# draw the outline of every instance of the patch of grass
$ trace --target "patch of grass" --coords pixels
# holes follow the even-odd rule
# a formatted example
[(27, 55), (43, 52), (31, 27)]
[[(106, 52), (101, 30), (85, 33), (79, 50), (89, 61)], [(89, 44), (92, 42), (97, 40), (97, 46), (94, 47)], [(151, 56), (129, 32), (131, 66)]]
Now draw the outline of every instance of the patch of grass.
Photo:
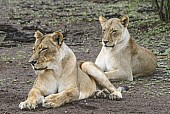
[(0, 60), (4, 62), (11, 62), (12, 60), (13, 59), (4, 53), (2, 53), (1, 57), (0, 55)]
[(23, 51), (18, 51), (16, 55), (16, 59), (19, 60), (27, 58), (25, 56), (25, 52)]
[(29, 80), (25, 82), (27, 83), (25, 84), (32, 84), (30, 85), (34, 84), (34, 80)]

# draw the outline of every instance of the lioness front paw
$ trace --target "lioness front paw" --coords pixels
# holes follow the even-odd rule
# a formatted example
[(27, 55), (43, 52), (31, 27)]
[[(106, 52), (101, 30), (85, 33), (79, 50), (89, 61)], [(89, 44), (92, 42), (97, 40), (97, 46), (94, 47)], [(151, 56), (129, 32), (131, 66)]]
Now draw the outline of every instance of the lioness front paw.
[(27, 100), (25, 101), (20, 103), (19, 106), (20, 109), (31, 109), (29, 110), (34, 109), (37, 107), (37, 103), (36, 100)]
[(107, 96), (104, 89), (102, 90), (96, 90), (94, 94), (94, 98), (106, 98)]
[(119, 91), (115, 91), (113, 92), (109, 95), (109, 99), (112, 100), (121, 100), (123, 98), (121, 92)]
[(94, 95), (94, 98), (106, 98), (106, 94), (101, 90), (97, 90)]
[(45, 98), (43, 102), (43, 107), (50, 108), (55, 108), (61, 106), (62, 104), (59, 99), (57, 101), (57, 96), (55, 95), (50, 95), (46, 97)]

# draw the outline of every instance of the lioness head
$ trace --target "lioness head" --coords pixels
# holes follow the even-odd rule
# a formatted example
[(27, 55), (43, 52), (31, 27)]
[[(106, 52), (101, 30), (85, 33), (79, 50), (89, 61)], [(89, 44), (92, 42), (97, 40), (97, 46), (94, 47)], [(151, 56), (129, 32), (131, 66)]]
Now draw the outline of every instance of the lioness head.
[(102, 34), (103, 32), (102, 36), (103, 34), (102, 38), (102, 42), (105, 47), (113, 47), (123, 40), (126, 34), (129, 34), (125, 32), (127, 32), (127, 28), (129, 21), (129, 17), (127, 16), (123, 16), (123, 17), (119, 19), (120, 18), (112, 18), (108, 20), (104, 17), (100, 16), (99, 19), (99, 21), (102, 27)]
[(57, 58), (60, 58), (57, 56), (60, 56), (60, 49), (63, 43), (63, 35), (59, 32), (55, 32), (51, 34), (43, 35), (40, 31), (36, 31), (34, 37), (35, 35), (36, 40), (34, 46), (33, 45), (33, 50), (32, 55), (29, 61), (32, 65), (34, 70), (38, 72), (39, 71), (43, 71), (47, 69), (51, 69), (53, 68), (53, 64), (57, 64), (56, 63)]

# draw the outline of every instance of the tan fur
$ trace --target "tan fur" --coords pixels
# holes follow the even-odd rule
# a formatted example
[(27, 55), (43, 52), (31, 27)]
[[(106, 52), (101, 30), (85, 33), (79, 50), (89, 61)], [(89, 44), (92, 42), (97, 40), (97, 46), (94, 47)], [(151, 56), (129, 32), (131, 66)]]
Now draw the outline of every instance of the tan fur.
[(81, 69), (78, 67), (76, 58), (74, 54), (70, 48), (63, 42), (63, 37), (61, 33), (59, 32), (55, 32), (51, 34), (43, 35), (40, 31), (36, 31), (34, 37), (35, 35), (36, 39), (33, 49), (33, 52), (31, 57), (29, 61), (31, 64), (37, 75), (37, 77), (33, 86), (28, 95), (27, 99), (19, 105), (20, 109), (35, 109), (38, 105), (38, 104), (42, 103), (44, 107), (58, 107), (66, 103), (76, 100), (84, 99), (89, 97), (92, 96), (97, 89), (98, 85), (103, 86), (101, 87), (105, 88), (110, 91), (110, 94), (119, 98), (123, 98), (122, 97), (121, 91), (118, 90), (113, 86), (105, 75), (103, 71), (99, 70), (95, 64), (91, 62), (85, 62), (81, 63)]
[(155, 72), (156, 70), (157, 64), (157, 60), (155, 55), (149, 50), (145, 48), (141, 47), (131, 38), (127, 29), (128, 24), (129, 20), (128, 16), (124, 16), (120, 19), (116, 18), (112, 18), (108, 20), (100, 15), (99, 20), (102, 27), (103, 34), (102, 39), (103, 46), (96, 60), (95, 64), (101, 68), (105, 73), (109, 79), (118, 80), (128, 80), (132, 81), (134, 77), (135, 78), (141, 76), (148, 76)]

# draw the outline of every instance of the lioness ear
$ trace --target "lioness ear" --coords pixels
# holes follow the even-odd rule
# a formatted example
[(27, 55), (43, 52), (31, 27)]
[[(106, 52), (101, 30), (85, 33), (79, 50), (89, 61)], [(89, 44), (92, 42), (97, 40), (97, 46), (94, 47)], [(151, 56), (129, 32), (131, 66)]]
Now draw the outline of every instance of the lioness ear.
[(123, 27), (127, 27), (129, 22), (129, 17), (125, 15), (126, 16), (122, 16), (120, 20), (121, 20), (121, 24), (125, 26)]
[(103, 25), (107, 20), (105, 17), (101, 16), (99, 16), (99, 21), (102, 26), (103, 26)]
[(57, 45), (61, 46), (63, 42), (63, 37), (62, 33), (57, 31), (57, 32), (52, 33), (51, 37), (52, 35), (52, 39), (55, 43), (56, 42)]
[(34, 37), (38, 39), (43, 37), (43, 34), (38, 30), (37, 30), (34, 35)]

